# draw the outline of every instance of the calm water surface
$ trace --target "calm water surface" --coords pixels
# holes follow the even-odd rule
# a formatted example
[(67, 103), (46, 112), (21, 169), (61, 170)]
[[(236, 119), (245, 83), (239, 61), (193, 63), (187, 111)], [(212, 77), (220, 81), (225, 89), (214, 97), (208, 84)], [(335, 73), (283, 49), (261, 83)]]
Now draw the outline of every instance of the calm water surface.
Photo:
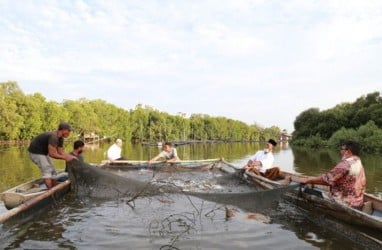
[[(0, 248), (42, 249), (104, 249), (108, 248), (119, 249), (250, 249), (313, 249), (317, 248), (332, 249), (361, 249), (368, 245), (367, 241), (358, 243), (350, 239), (358, 238), (360, 229), (301, 210), (279, 199), (269, 204), (262, 200), (255, 198), (248, 203), (248, 199), (230, 204), (178, 194), (171, 194), (137, 199), (133, 207), (125, 199), (111, 200), (97, 200), (70, 194), (65, 199), (52, 209), (43, 211), (43, 214), (24, 224), (0, 225)], [(311, 151), (292, 149), (284, 145), (275, 151), (275, 164), (285, 170), (312, 175), (316, 175), (329, 170), (339, 159), (338, 153), (327, 150)], [(223, 157), (237, 166), (243, 165), (251, 155), (263, 145), (246, 143), (181, 145), (177, 150), (181, 159), (202, 159)], [(26, 147), (12, 147), (0, 149), (0, 191), (40, 175), (36, 167), (27, 158)], [(382, 156), (364, 155), (362, 159), (365, 166), (368, 180), (367, 191), (381, 197), (382, 193)], [(127, 158), (137, 160), (148, 160), (160, 151), (155, 147), (143, 147), (139, 145), (125, 144), (123, 151)], [(87, 162), (99, 162), (104, 159), (104, 153), (109, 145), (104, 144), (88, 148), (84, 155)], [(266, 223), (246, 217), (249, 212), (262, 214), (270, 217), (272, 223)], [(225, 214), (225, 207), (232, 209), (236, 215), (227, 220)], [(63, 162), (56, 161), (57, 168), (63, 168)], [(0, 212), (5, 212), (4, 208), (0, 205)]]

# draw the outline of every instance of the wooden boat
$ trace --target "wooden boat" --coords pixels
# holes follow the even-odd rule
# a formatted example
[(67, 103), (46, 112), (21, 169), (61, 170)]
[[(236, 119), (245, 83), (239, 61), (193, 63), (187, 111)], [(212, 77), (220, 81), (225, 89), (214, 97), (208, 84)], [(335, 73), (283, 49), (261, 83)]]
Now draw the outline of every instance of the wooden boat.
[[(29, 200), (39, 196), (43, 194), (48, 190), (46, 187), (42, 178), (38, 178), (28, 182), (21, 184), (3, 192), (0, 195), (0, 200), (2, 200), (5, 206), (8, 210), (12, 209)], [(68, 179), (67, 173), (59, 173), (56, 178), (59, 181)]]
[(225, 160), (221, 158), (215, 158), (217, 159), (194, 160), (183, 160), (169, 163), (164, 161), (156, 161), (150, 164), (146, 161), (128, 160), (108, 161), (104, 161), (99, 164), (92, 164), (102, 168), (113, 169), (126, 170), (137, 169), (150, 168), (169, 167), (174, 168), (180, 170), (184, 170), (191, 169), (189, 170), (203, 169), (207, 169), (213, 167), (213, 165)]
[(25, 201), (16, 207), (9, 210), (5, 213), (0, 215), (0, 223), (3, 223), (16, 220), (23, 222), (23, 221), (27, 221), (37, 213), (41, 213), (42, 209), (50, 204), (55, 204), (57, 200), (58, 200), (68, 193), (70, 189), (70, 182), (69, 178), (50, 189), (45, 191), (41, 194), (30, 199)]
[[(371, 194), (365, 193), (364, 198), (364, 206), (361, 211), (335, 201), (329, 194), (329, 187), (322, 185), (309, 185), (301, 186), (290, 192), (286, 192), (284, 196), (285, 199), (303, 208), (311, 210), (317, 210), (321, 213), (325, 213), (344, 221), (353, 224), (379, 230), (382, 231), (382, 199), (379, 198)], [(308, 177), (299, 174), (286, 172), (281, 171), (279, 177), (275, 180), (270, 180), (261, 176), (259, 176), (251, 172), (245, 171), (245, 177), (248, 181), (257, 183), (263, 187), (269, 189), (273, 189), (287, 186), (297, 184), (297, 177)]]
[(271, 189), (284, 187), (285, 186), (298, 184), (298, 182), (296, 182), (296, 178), (299, 177), (304, 177), (301, 175), (281, 171), (279, 175), (275, 180), (271, 180), (267, 178), (249, 171), (245, 171), (243, 175), (244, 178), (249, 182), (255, 183), (262, 187), (266, 189)]

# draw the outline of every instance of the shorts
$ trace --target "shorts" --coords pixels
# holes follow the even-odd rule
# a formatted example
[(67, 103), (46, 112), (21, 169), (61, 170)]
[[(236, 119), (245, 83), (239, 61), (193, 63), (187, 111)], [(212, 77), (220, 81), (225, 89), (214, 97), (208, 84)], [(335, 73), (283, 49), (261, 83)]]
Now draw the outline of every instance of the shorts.
[(49, 156), (45, 155), (29, 153), (30, 158), (39, 168), (42, 174), (42, 178), (47, 179), (53, 178), (56, 174), (56, 171), (51, 159), (50, 158)]

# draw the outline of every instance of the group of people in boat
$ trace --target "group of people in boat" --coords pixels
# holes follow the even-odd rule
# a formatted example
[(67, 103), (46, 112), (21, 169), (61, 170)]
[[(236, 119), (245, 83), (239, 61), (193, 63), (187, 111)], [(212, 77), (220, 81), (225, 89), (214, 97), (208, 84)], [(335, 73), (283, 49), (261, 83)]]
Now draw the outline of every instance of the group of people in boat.
[[(32, 161), (38, 166), (40, 170), (45, 183), (48, 189), (52, 188), (56, 184), (54, 176), (56, 175), (56, 170), (51, 158), (68, 161), (76, 160), (83, 161), (82, 153), (85, 147), (85, 143), (80, 140), (75, 141), (73, 145), (73, 150), (69, 153), (64, 152), (64, 139), (70, 136), (72, 129), (70, 124), (66, 122), (61, 122), (56, 131), (51, 131), (42, 133), (33, 138), (28, 148), (29, 156)], [(151, 163), (163, 157), (167, 162), (174, 162), (179, 160), (176, 149), (172, 147), (171, 143), (167, 142), (163, 146), (163, 151), (149, 161)], [(123, 143), (121, 139), (116, 139), (114, 144), (110, 146), (106, 153), (107, 157), (110, 161), (126, 160), (126, 158), (121, 155)]]
[[(149, 164), (160, 159), (161, 158), (165, 159), (166, 162), (173, 162), (178, 161), (180, 160), (178, 156), (176, 148), (172, 147), (172, 144), (169, 142), (165, 142), (163, 146), (163, 150), (159, 154), (148, 161)], [(123, 157), (121, 153), (122, 151), (122, 147), (123, 143), (121, 139), (116, 139), (114, 144), (110, 146), (106, 153), (107, 157), (110, 162), (116, 161), (127, 160), (127, 158)]]
[[(340, 147), (341, 160), (334, 168), (318, 177), (300, 178), (297, 181), (303, 184), (318, 184), (330, 186), (331, 194), (334, 199), (349, 206), (360, 209), (363, 205), (363, 196), (365, 191), (366, 179), (363, 165), (359, 156), (360, 149), (360, 145), (353, 141), (346, 141)], [(83, 160), (81, 153), (83, 152), (85, 144), (81, 141), (75, 141), (72, 153), (66, 153), (63, 147), (64, 139), (70, 135), (72, 128), (70, 124), (66, 122), (59, 123), (58, 130), (40, 134), (33, 138), (28, 149), (30, 158), (39, 168), (46, 185), (49, 189), (55, 185), (54, 176), (57, 174), (51, 158), (68, 161), (77, 160)], [(273, 151), (277, 144), (276, 140), (270, 139), (266, 142), (264, 150), (257, 151), (249, 160), (243, 169), (273, 180), (278, 177), (280, 172), (280, 167), (273, 167), (274, 158)], [(163, 157), (168, 162), (180, 161), (175, 147), (172, 147), (171, 143), (167, 142), (163, 145), (163, 150), (156, 156), (149, 160), (149, 164)], [(123, 160), (127, 160), (121, 154), (123, 144), (121, 139), (116, 139), (115, 143), (111, 145), (107, 152), (107, 156), (110, 161)]]
[[(365, 172), (359, 155), (360, 153), (360, 145), (353, 141), (344, 141), (340, 147), (341, 161), (328, 172), (316, 177), (301, 177), (295, 180), (302, 184), (317, 184), (329, 186), (330, 188), (331, 197), (338, 202), (361, 210), (363, 206), (363, 200), (366, 184)], [(273, 139), (267, 141), (264, 151), (262, 149), (249, 159), (248, 163), (243, 168), (243, 169), (273, 180), (279, 176), (280, 171), (280, 167), (273, 167), (274, 157), (272, 153), (277, 144)]]

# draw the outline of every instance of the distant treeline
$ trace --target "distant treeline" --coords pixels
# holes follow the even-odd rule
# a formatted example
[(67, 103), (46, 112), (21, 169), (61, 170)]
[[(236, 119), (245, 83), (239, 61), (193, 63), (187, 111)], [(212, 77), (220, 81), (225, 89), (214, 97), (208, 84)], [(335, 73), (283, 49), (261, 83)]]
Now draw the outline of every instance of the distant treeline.
[(333, 108), (327, 110), (321, 111), (317, 108), (311, 108), (304, 111), (297, 116), (294, 123), (295, 130), (293, 133), (293, 145), (297, 145), (314, 147), (325, 146), (338, 146), (343, 140), (350, 139), (357, 141), (360, 143), (364, 151), (371, 152), (382, 152), (382, 98), (380, 92), (374, 92), (358, 98), (354, 103), (345, 103), (337, 105)]
[(67, 121), (71, 123), (74, 129), (72, 136), (77, 137), (87, 134), (97, 134), (101, 138), (108, 137), (141, 142), (146, 141), (206, 140), (217, 140), (242, 141), (251, 140), (256, 141), (271, 138), (277, 139), (281, 133), (280, 128), (273, 126), (269, 128), (263, 128), (257, 125), (248, 125), (243, 122), (222, 117), (213, 117), (203, 114), (193, 114), (188, 118), (181, 115), (172, 115), (157, 110), (151, 107), (138, 104), (134, 109), (128, 110), (123, 109), (99, 99), (93, 100), (82, 99), (76, 100), (65, 100), (61, 103), (54, 101), (49, 101), (40, 93), (25, 95), (16, 82), (11, 81), (0, 83), (0, 140), (27, 140), (32, 138), (43, 131), (50, 131), (55, 130), (61, 121)]

